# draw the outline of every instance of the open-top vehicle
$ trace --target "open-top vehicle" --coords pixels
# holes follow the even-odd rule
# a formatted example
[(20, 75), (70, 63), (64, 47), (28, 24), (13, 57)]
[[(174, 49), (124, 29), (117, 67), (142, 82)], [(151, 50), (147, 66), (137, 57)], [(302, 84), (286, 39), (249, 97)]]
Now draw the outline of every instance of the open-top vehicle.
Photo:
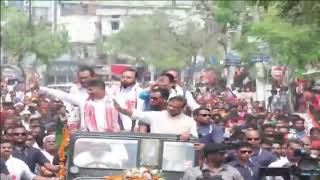
[(195, 156), (194, 143), (197, 143), (196, 139), (191, 139), (187, 142), (180, 141), (178, 135), (156, 134), (124, 133), (88, 133), (83, 132), (79, 133), (75, 133), (71, 138), (68, 150), (67, 169), (67, 179), (105, 179), (106, 176), (124, 175), (126, 170), (141, 167), (146, 167), (162, 171), (163, 177), (167, 180), (177, 180), (182, 177), (184, 171), (195, 166)]

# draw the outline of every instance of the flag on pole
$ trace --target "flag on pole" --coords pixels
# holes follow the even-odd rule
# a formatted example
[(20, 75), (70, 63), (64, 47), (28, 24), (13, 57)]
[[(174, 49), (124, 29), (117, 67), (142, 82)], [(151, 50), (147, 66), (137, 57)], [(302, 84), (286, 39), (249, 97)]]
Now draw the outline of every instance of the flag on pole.
[(63, 130), (64, 126), (62, 121), (61, 120), (60, 115), (59, 117), (56, 124), (56, 145), (58, 150), (63, 140)]

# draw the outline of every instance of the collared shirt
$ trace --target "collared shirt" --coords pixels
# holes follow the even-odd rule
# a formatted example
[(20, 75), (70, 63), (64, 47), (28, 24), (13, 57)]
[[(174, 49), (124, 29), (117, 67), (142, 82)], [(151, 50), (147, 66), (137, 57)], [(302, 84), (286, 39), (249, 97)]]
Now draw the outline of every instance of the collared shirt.
[(135, 111), (133, 113), (132, 118), (142, 121), (150, 125), (150, 132), (153, 133), (174, 134), (181, 134), (187, 132), (188, 132), (193, 135), (193, 136), (198, 137), (197, 131), (196, 128), (196, 123), (193, 119), (186, 115), (182, 113), (179, 115), (173, 117), (166, 111), (168, 110), (164, 110), (162, 111), (147, 111), (149, 112)]
[(273, 162), (277, 160), (276, 156), (270, 152), (262, 148), (260, 148), (260, 149), (252, 154), (251, 159), (252, 162), (256, 162), (262, 167), (267, 167)]
[[(137, 84), (134, 85), (129, 87), (124, 88), (120, 88), (118, 92), (116, 93), (116, 97), (117, 101), (121, 107), (132, 110), (143, 110), (144, 102), (143, 100), (139, 98), (139, 94), (143, 91)], [(129, 131), (131, 131), (132, 125), (132, 119), (129, 117), (125, 115), (120, 113), (120, 117), (124, 130)]]
[(26, 163), (21, 160), (17, 158), (15, 158), (11, 156), (6, 162), (6, 166), (7, 166), (9, 173), (12, 178), (12, 179), (17, 180), (27, 179), (30, 180), (34, 179), (37, 176), (31, 172), (29, 168), (26, 164)]
[(69, 93), (73, 94), (77, 94), (83, 96), (88, 96), (87, 89), (83, 87), (79, 84), (73, 84), (70, 88)]
[[(286, 167), (292, 166), (289, 164), (291, 164), (287, 158), (288, 157), (285, 157), (281, 158), (278, 160), (270, 164), (268, 167), (273, 168), (278, 168), (288, 166)], [(267, 176), (266, 179), (269, 180), (284, 180), (284, 178), (280, 176), (276, 176), (270, 177), (272, 176)], [(293, 180), (297, 179), (295, 177), (291, 177), (290, 179), (295, 179)]]
[(200, 166), (196, 166), (198, 167), (195, 167), (186, 171), (185, 172), (183, 178), (180, 180), (194, 180), (198, 177), (202, 175), (202, 170), (201, 172)]
[(21, 160), (25, 162), (29, 167), (32, 172), (36, 172), (35, 171), (36, 164), (38, 164), (41, 166), (42, 166), (46, 163), (49, 163), (49, 160), (42, 154), (40, 150), (32, 147), (26, 147), (22, 150), (19, 150), (15, 148), (14, 149), (12, 155), (12, 156)]
[(241, 175), (239, 171), (235, 168), (229, 165), (223, 164), (225, 165), (222, 165), (220, 170), (219, 171), (215, 173), (211, 171), (210, 170), (206, 164), (205, 163), (202, 169), (202, 175), (198, 176), (198, 178), (203, 178), (205, 172), (209, 172), (209, 173), (211, 177), (213, 176), (220, 177), (220, 179), (225, 180), (244, 180), (244, 179)]
[(237, 160), (227, 163), (237, 169), (245, 180), (258, 180), (259, 178), (259, 164), (258, 164), (254, 162), (250, 162), (249, 160), (248, 164), (244, 165), (240, 164), (241, 163)]
[(197, 130), (198, 134), (199, 134), (199, 138), (200, 142), (207, 144), (208, 143), (222, 143), (224, 140), (224, 132), (222, 128), (214, 124), (210, 124), (212, 125), (203, 126), (199, 126)]
[(273, 168), (278, 167), (282, 167), (290, 162), (289, 161), (287, 158), (288, 157), (283, 157), (274, 162), (269, 165), (268, 167), (275, 167)]

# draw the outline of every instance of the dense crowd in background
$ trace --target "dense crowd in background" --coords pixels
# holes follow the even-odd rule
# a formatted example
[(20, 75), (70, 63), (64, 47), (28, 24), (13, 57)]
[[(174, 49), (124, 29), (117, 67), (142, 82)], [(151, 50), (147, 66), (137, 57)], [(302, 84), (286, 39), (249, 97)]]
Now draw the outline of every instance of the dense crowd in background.
[[(301, 82), (297, 81), (287, 86), (273, 87), (267, 103), (256, 101), (256, 91), (250, 86), (244, 84), (239, 87), (226, 88), (224, 81), (217, 81), (214, 85), (203, 82), (198, 83), (193, 93), (180, 85), (179, 73), (175, 70), (168, 70), (159, 75), (155, 81), (142, 88), (137, 81), (137, 71), (130, 69), (125, 70), (121, 76), (120, 87), (112, 86), (106, 86), (104, 81), (100, 80), (90, 67), (81, 67), (78, 72), (78, 81), (68, 92), (41, 86), (39, 79), (26, 83), (18, 82), (10, 86), (2, 79), (1, 84), (1, 171), (2, 177), (9, 176), (16, 180), (25, 179), (49, 179), (55, 177), (59, 169), (56, 142), (56, 129), (58, 120), (63, 122), (64, 126), (69, 128), (71, 133), (78, 131), (97, 132), (130, 132), (176, 134), (180, 137), (181, 141), (186, 141), (193, 136), (199, 139), (199, 143), (195, 144), (198, 161), (198, 166), (185, 172), (184, 180), (204, 179), (209, 176), (220, 176), (223, 180), (236, 179), (254, 180), (259, 179), (260, 167), (283, 167), (296, 166), (302, 156), (297, 155), (297, 150), (304, 150), (313, 158), (320, 158), (320, 128), (316, 121), (308, 116), (310, 107), (315, 111), (320, 111), (320, 103), (319, 92), (313, 89), (314, 81)], [(293, 108), (290, 107), (290, 98), (294, 99)], [(294, 92), (289, 95), (289, 89)]]

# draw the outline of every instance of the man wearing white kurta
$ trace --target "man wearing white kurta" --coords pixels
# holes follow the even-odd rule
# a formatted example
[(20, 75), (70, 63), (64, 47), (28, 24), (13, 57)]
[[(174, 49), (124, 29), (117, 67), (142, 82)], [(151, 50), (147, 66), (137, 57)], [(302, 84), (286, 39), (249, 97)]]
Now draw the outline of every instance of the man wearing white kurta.
[(12, 158), (12, 153), (13, 149), (12, 144), (9, 142), (1, 142), (0, 148), (1, 150), (1, 157), (5, 162), (5, 164), (9, 172), (9, 176), (13, 179), (18, 180), (26, 179), (30, 180), (35, 179), (38, 177), (33, 173), (32, 173), (27, 164), (23, 161), (17, 158), (13, 157)]
[[(117, 102), (122, 106), (120, 107), (124, 107), (127, 109), (133, 110), (135, 109), (142, 110), (143, 108), (143, 100), (138, 97), (142, 90), (136, 82), (137, 74), (137, 72), (133, 69), (127, 69), (122, 73), (121, 80), (121, 86), (119, 90), (116, 94), (116, 96)], [(132, 119), (126, 115), (121, 113), (120, 112), (120, 117), (122, 125), (123, 130), (127, 131), (131, 131), (133, 130), (133, 126)]]
[(180, 135), (181, 140), (186, 141), (190, 138), (190, 134), (191, 135), (198, 138), (196, 126), (196, 122), (191, 118), (182, 113), (182, 111), (186, 104), (186, 100), (181, 96), (176, 96), (168, 100), (167, 110), (161, 111), (149, 111), (145, 112), (139, 111), (131, 111), (127, 109), (121, 108), (119, 104), (115, 101), (115, 107), (118, 111), (127, 115), (133, 118), (144, 122), (150, 125), (150, 132), (152, 133), (175, 134)]
[(113, 107), (112, 98), (106, 94), (105, 89), (105, 85), (103, 81), (94, 79), (89, 81), (88, 82), (88, 90), (89, 98), (87, 99), (80, 98), (76, 96), (63, 92), (56, 90), (43, 87), (39, 89), (50, 95), (52, 95), (62, 100), (70, 101), (71, 103), (79, 106), (83, 113), (83, 117), (81, 120), (81, 130), (87, 130), (91, 132), (110, 132), (119, 131), (118, 120), (118, 113)]
[(164, 72), (170, 74), (174, 77), (175, 85), (174, 83), (174, 87), (170, 93), (169, 100), (171, 97), (178, 96), (183, 96), (186, 100), (187, 104), (190, 108), (192, 111), (200, 107), (200, 106), (195, 100), (192, 95), (190, 91), (187, 90), (182, 88), (179, 84), (180, 83), (180, 79), (177, 71), (175, 70), (168, 70)]

